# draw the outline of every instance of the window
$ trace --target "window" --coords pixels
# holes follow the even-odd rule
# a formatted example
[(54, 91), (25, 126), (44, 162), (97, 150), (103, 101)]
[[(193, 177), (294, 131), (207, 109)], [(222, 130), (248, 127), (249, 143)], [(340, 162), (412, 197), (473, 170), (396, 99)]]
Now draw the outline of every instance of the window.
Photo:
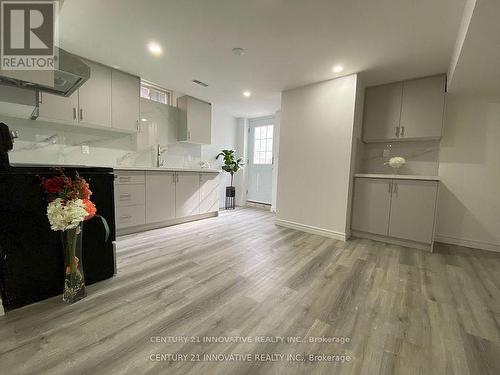
[(270, 165), (273, 163), (272, 149), (273, 145), (273, 125), (268, 125), (266, 126), (259, 126), (255, 127), (254, 134), (254, 143), (253, 164)]
[(140, 96), (143, 98), (158, 102), (165, 104), (171, 104), (171, 92), (165, 89), (159, 87), (150, 83), (142, 81), (141, 84)]

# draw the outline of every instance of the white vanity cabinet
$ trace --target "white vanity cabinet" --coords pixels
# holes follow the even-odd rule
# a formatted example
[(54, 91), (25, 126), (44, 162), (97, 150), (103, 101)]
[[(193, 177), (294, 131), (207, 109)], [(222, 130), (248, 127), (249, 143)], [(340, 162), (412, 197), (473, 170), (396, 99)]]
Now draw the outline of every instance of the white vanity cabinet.
[(170, 170), (166, 168), (127, 168), (115, 170), (115, 211), (117, 231), (119, 235), (172, 225), (218, 215), (219, 205), (218, 193), (219, 189), (219, 172), (212, 170)]
[(439, 182), (435, 180), (421, 180), (417, 179), (356, 177), (355, 181), (351, 227), (353, 235), (392, 242), (408, 246), (432, 250)]
[(446, 75), (434, 76), (366, 88), (365, 95), (363, 129), (363, 141), (368, 142), (398, 141), (411, 140), (424, 140), (439, 139), (442, 135), (445, 101), (445, 93)]

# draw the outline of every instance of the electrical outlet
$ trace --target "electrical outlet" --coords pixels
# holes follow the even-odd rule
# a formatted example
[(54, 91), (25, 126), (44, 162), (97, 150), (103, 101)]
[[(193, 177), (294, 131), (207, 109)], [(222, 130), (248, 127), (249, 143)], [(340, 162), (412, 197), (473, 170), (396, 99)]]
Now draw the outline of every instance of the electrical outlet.
[(82, 144), (81, 147), (81, 153), (84, 154), (90, 154), (90, 146), (87, 144)]

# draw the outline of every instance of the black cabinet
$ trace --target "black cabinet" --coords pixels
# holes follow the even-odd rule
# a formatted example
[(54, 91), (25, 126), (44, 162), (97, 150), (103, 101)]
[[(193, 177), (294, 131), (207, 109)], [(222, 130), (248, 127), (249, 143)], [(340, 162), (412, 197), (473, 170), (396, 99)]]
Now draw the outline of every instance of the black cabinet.
[[(16, 167), (0, 172), (0, 290), (5, 310), (13, 309), (57, 295), (62, 293), (63, 281), (63, 256), (60, 232), (54, 232), (50, 228), (46, 213), (47, 202), (40, 186), (39, 176), (48, 177), (56, 174), (50, 167), (33, 166), (29, 167)], [(64, 169), (69, 176), (76, 170), (88, 181), (93, 192), (91, 199), (96, 204), (99, 214), (107, 219), (111, 233), (105, 242), (105, 231), (100, 219), (94, 218), (83, 223), (83, 252), (82, 259), (87, 285), (113, 276), (115, 268), (113, 245), (115, 234), (113, 171), (109, 168), (74, 167)]]

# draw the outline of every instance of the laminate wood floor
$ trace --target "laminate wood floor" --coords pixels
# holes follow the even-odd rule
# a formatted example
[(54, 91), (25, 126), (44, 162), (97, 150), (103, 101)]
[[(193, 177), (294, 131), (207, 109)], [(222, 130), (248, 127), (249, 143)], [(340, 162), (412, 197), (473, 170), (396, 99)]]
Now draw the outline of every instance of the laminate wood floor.
[[(222, 212), (220, 217), (124, 237), (118, 240), (118, 276), (90, 287), (86, 299), (70, 306), (63, 305), (58, 297), (11, 312), (0, 318), (0, 374), (6, 374), (284, 374), (465, 374), (476, 375), (500, 373), (500, 254), (451, 246), (439, 245), (435, 254), (366, 240), (338, 241), (275, 226), (272, 214), (256, 209), (242, 209), (232, 212)], [(335, 342), (289, 342), (294, 336), (306, 341), (330, 340)], [(190, 337), (187, 342), (160, 342), (179, 340)], [(208, 343), (209, 338), (224, 342)]]

